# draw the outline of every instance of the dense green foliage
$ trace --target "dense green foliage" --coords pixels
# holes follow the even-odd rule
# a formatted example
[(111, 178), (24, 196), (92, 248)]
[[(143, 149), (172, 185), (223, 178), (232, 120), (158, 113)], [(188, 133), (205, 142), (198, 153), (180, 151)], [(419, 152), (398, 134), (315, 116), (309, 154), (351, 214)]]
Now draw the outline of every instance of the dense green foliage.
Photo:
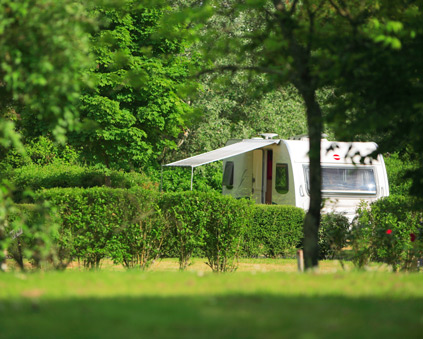
[(351, 226), (349, 220), (343, 215), (332, 212), (322, 215), (321, 226), (319, 230), (319, 255), (320, 259), (332, 259), (336, 256), (339, 256), (341, 252), (345, 247), (347, 243), (350, 227)]
[[(201, 255), (207, 257), (207, 263), (213, 271), (220, 272), (236, 270), (239, 256), (259, 256), (276, 257), (290, 255), (301, 242), (302, 234), (301, 228), (304, 211), (298, 208), (287, 206), (255, 206), (251, 201), (243, 199), (239, 200), (216, 193), (194, 192), (168, 193), (159, 195), (155, 192), (136, 187), (125, 189), (101, 187), (91, 188), (55, 188), (42, 190), (35, 194), (36, 198), (48, 202), (57, 209), (52, 211), (55, 222), (51, 224), (46, 207), (41, 215), (36, 205), (17, 205), (24, 213), (29, 225), (20, 237), (7, 237), (7, 247), (22, 267), (25, 251), (19, 252), (17, 246), (35, 252), (45, 245), (46, 254), (39, 258), (37, 265), (43, 261), (51, 261), (58, 268), (63, 268), (73, 260), (82, 261), (86, 267), (98, 267), (104, 258), (111, 258), (115, 263), (130, 267), (147, 268), (155, 258), (166, 256), (175, 256), (179, 258), (180, 270), (186, 269), (193, 255)], [(45, 237), (50, 241), (35, 241), (36, 237)], [(35, 260), (33, 255), (28, 255), (27, 259)], [(13, 224), (13, 218), (8, 221)]]
[(1, 89), (0, 106), (0, 119), (8, 113), (12, 115), (16, 114), (24, 120), (28, 121), (27, 128), (53, 129), (56, 137), (63, 137), (64, 130), (75, 126), (75, 118), (78, 114), (76, 105), (82, 89), (82, 84), (87, 85), (81, 75), (81, 71), (92, 65), (89, 50), (89, 35), (87, 31), (94, 25), (93, 21), (88, 18), (86, 5), (70, 0), (57, 1), (51, 0), (26, 0), (15, 2), (4, 0), (0, 1), (0, 55), (2, 61), (0, 65), (0, 85)]
[(394, 195), (407, 196), (410, 194), (410, 189), (412, 184), (412, 180), (410, 176), (410, 172), (414, 171), (418, 166), (418, 161), (412, 159), (408, 153), (402, 156), (396, 152), (392, 154), (388, 154), (384, 157), (388, 178), (390, 193), (390, 195)]
[(197, 192), (172, 193), (164, 194), (160, 199), (160, 206), (163, 210), (166, 218), (173, 226), (171, 230), (172, 234), (168, 241), (167, 247), (170, 252), (178, 257), (180, 269), (184, 271), (190, 263), (190, 260), (193, 254), (204, 246), (204, 240), (206, 231), (205, 226), (209, 221), (210, 217), (208, 201), (204, 199), (207, 195)]
[(166, 225), (161, 218), (161, 214), (155, 206), (153, 192), (141, 189), (133, 188), (129, 190), (105, 188), (91, 188), (87, 189), (77, 188), (58, 188), (39, 192), (38, 197), (49, 201), (59, 209), (59, 214), (62, 220), (61, 232), (70, 234), (70, 237), (61, 238), (59, 242), (60, 246), (70, 247), (71, 251), (67, 254), (75, 259), (82, 260), (87, 267), (98, 267), (101, 260), (107, 256), (111, 257), (115, 262), (130, 267), (139, 266), (143, 268), (147, 267), (160, 253), (160, 247), (166, 234)]
[(353, 251), (353, 261), (358, 267), (362, 267), (367, 264), (372, 260), (385, 262), (390, 265), (395, 272), (397, 269), (410, 270), (417, 270), (417, 260), (423, 258), (423, 226), (422, 228), (423, 217), (422, 213), (413, 211), (414, 201), (410, 198), (399, 196), (392, 196), (375, 202), (369, 206), (364, 203), (358, 211), (359, 215), (353, 224), (351, 231), (351, 243)]
[(68, 164), (70, 165), (77, 164), (79, 159), (79, 152), (67, 144), (60, 144), (53, 141), (47, 137), (42, 136), (34, 139), (25, 138), (24, 152), (21, 152), (15, 148), (11, 148), (0, 157), (0, 172), (6, 173), (20, 167), (32, 164), (36, 164), (41, 166), (53, 164)]
[(204, 251), (205, 256), (208, 260), (207, 263), (214, 272), (224, 272), (236, 270), (238, 263), (238, 259), (242, 251), (243, 239), (244, 233), (251, 222), (251, 208), (252, 202), (244, 199), (236, 200), (229, 196), (216, 195), (216, 193), (208, 196), (209, 214), (209, 222), (205, 225), (206, 233)]
[(218, 193), (192, 192), (166, 194), (162, 196), (160, 204), (164, 212), (173, 232), (169, 247), (174, 249), (178, 255), (181, 269), (185, 269), (189, 263), (192, 254), (199, 250), (208, 259), (207, 263), (214, 272), (222, 272), (235, 270), (237, 266), (237, 261), (242, 252), (242, 240), (250, 222), (251, 210), (251, 202), (247, 200), (237, 200), (228, 196), (223, 196)]
[(60, 246), (60, 239), (68, 236), (61, 232), (60, 221), (52, 212), (48, 203), (45, 203), (37, 205), (25, 204), (17, 205), (9, 217), (6, 231), (9, 235), (6, 244), (5, 248), (10, 256), (12, 257), (22, 270), (25, 270), (24, 260), (29, 260), (33, 267), (39, 268), (48, 260), (55, 269), (64, 269), (69, 263), (69, 256), (66, 255), (69, 250), (68, 246)]
[(378, 143), (380, 152), (409, 151), (417, 161), (417, 166), (410, 170), (412, 194), (422, 197), (423, 177), (422, 114), (423, 109), (421, 80), (423, 75), (423, 64), (420, 57), (423, 51), (423, 30), (421, 25), (423, 10), (421, 1), (403, 2), (379, 1), (359, 6), (355, 3), (339, 5), (338, 12), (349, 13), (344, 23), (350, 22), (338, 37), (338, 46), (343, 46), (338, 55), (344, 55), (330, 66), (339, 71), (339, 78), (335, 81), (336, 95), (329, 116), (339, 138), (347, 139), (372, 136)]
[(122, 171), (110, 171), (89, 167), (85, 167), (60, 163), (55, 163), (45, 166), (41, 166), (33, 164), (21, 167), (13, 171), (10, 180), (14, 183), (15, 187), (14, 193), (15, 201), (21, 201), (23, 197), (23, 193), (27, 190), (37, 191), (43, 188), (48, 189), (58, 187), (76, 187), (87, 188), (106, 185), (106, 174), (109, 179), (108, 186), (114, 188), (129, 188), (138, 186), (148, 189), (157, 189), (157, 186), (153, 185), (146, 176), (135, 172), (126, 173)]
[(250, 257), (264, 256), (274, 258), (278, 257), (295, 256), (295, 250), (300, 246), (303, 237), (302, 226), (305, 212), (299, 208), (291, 206), (263, 205), (255, 205), (253, 209), (252, 219), (249, 225), (249, 229), (245, 232), (244, 249), (243, 255)]
[(178, 88), (182, 85), (187, 86), (190, 81), (187, 77), (195, 61), (184, 53), (184, 42), (175, 39), (171, 40), (156, 34), (160, 24), (159, 20), (166, 7), (145, 8), (136, 1), (125, 1), (118, 9), (107, 9), (100, 7), (95, 11), (103, 24), (92, 38), (92, 51), (96, 59), (97, 66), (88, 72), (95, 80), (95, 88), (83, 95), (81, 105), (81, 117), (94, 123), (93, 128), (85, 128), (71, 138), (72, 142), (82, 147), (84, 159), (92, 164), (101, 164), (109, 168), (130, 170), (157, 163), (165, 151), (176, 147), (175, 141), (185, 127), (187, 118), (192, 112), (192, 108), (178, 95)]
[[(83, 84), (88, 88), (89, 82), (81, 75), (81, 71), (92, 65), (89, 50), (89, 32), (96, 24), (88, 17), (86, 7), (81, 3), (69, 0), (58, 1), (46, 0), (33, 0), (13, 1), (1, 0), (0, 6), (0, 160), (2, 160), (7, 151), (13, 147), (20, 153), (24, 153), (19, 133), (15, 131), (15, 122), (31, 122), (31, 129), (38, 127), (51, 131), (57, 139), (64, 141), (64, 131), (75, 127), (75, 117), (78, 116), (77, 103)], [(10, 195), (11, 186), (0, 182), (0, 251), (8, 244), (4, 239), (9, 215), (13, 212)], [(3, 258), (0, 254), (0, 267)]]

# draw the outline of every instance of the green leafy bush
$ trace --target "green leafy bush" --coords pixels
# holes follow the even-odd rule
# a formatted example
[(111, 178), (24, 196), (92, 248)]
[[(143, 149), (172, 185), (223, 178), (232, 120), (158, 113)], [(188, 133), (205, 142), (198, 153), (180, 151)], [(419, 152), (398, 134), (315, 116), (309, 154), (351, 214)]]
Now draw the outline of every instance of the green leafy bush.
[(111, 257), (114, 261), (128, 267), (138, 266), (145, 269), (159, 255), (161, 246), (167, 234), (167, 225), (162, 218), (155, 204), (155, 193), (140, 188), (124, 189), (114, 189), (103, 187), (85, 189), (79, 188), (58, 188), (41, 191), (37, 194), (40, 199), (49, 201), (57, 207), (61, 218), (63, 230), (70, 230), (72, 237), (65, 240), (72, 249), (72, 257), (82, 260), (86, 267), (99, 267), (101, 260), (106, 257)]
[(393, 271), (397, 271), (399, 268), (406, 270), (417, 269), (417, 260), (423, 258), (423, 230), (422, 226), (423, 214), (409, 208), (415, 204), (410, 198), (401, 196), (391, 196), (386, 198), (379, 200), (369, 206), (364, 203), (358, 210), (359, 217), (354, 221), (352, 229), (351, 242), (354, 255), (353, 260), (356, 265), (361, 267), (371, 260), (375, 260), (385, 262), (392, 266)]
[[(190, 190), (191, 184), (191, 172), (189, 168), (171, 167), (164, 167), (162, 172), (153, 168), (148, 168), (148, 174), (153, 180), (157, 182), (161, 181), (162, 185), (162, 192), (182, 192)], [(222, 189), (222, 165), (221, 161), (216, 163), (209, 164), (206, 166), (198, 167), (194, 169), (193, 189), (196, 191), (208, 192), (213, 191), (221, 193)]]
[(15, 201), (22, 201), (23, 193), (26, 189), (30, 189), (34, 191), (44, 188), (48, 189), (58, 187), (79, 187), (88, 188), (106, 185), (106, 177), (110, 178), (110, 187), (117, 188), (129, 188), (135, 186), (140, 186), (146, 188), (157, 188), (148, 179), (145, 175), (133, 172), (127, 173), (116, 171), (111, 171), (107, 173), (103, 170), (60, 163), (50, 164), (51, 165), (41, 166), (32, 164), (15, 170), (11, 179), (16, 188), (14, 197)]
[(327, 214), (322, 215), (319, 231), (319, 259), (334, 259), (335, 256), (339, 256), (343, 248), (347, 245), (347, 241), (349, 236), (350, 223), (347, 217), (338, 213), (331, 212)]
[(200, 250), (208, 259), (207, 263), (215, 272), (230, 271), (237, 268), (237, 260), (240, 254), (242, 237), (249, 221), (251, 201), (239, 200), (213, 192), (188, 191), (177, 193), (167, 193), (162, 195), (160, 205), (165, 214), (167, 221), (171, 224), (172, 236), (168, 241), (168, 248), (174, 248), (179, 258), (180, 269), (185, 269), (189, 264), (191, 256)]
[(160, 208), (164, 211), (166, 219), (172, 226), (171, 228), (172, 236), (168, 239), (167, 244), (168, 248), (173, 250), (179, 260), (179, 265), (181, 270), (186, 269), (189, 264), (193, 253), (204, 246), (205, 226), (209, 221), (210, 213), (207, 198), (207, 194), (199, 192), (188, 191), (180, 193), (167, 193), (162, 195), (160, 201)]
[(304, 210), (293, 206), (271, 205), (254, 205), (252, 213), (252, 220), (249, 227), (245, 233), (245, 237), (243, 253), (244, 256), (255, 257), (262, 255), (273, 258), (293, 255), (296, 249), (299, 245), (303, 237), (303, 230)]
[(218, 193), (211, 193), (206, 196), (210, 215), (209, 221), (205, 226), (206, 230), (204, 252), (208, 260), (207, 263), (214, 272), (224, 272), (236, 270), (238, 263), (238, 259), (242, 251), (243, 234), (251, 221), (252, 209), (252, 201), (244, 199), (237, 200), (230, 196), (224, 196)]
[(397, 153), (389, 154), (384, 156), (388, 177), (390, 192), (391, 195), (398, 195), (405, 196), (409, 195), (410, 187), (411, 189), (412, 179), (409, 177), (407, 177), (407, 173), (412, 170), (418, 168), (419, 164), (417, 160), (411, 160), (408, 153), (401, 155)]
[(8, 225), (6, 232), (8, 239), (7, 249), (8, 255), (12, 257), (21, 269), (25, 271), (24, 258), (28, 259), (32, 266), (39, 269), (43, 264), (48, 263), (57, 269), (65, 269), (71, 261), (66, 246), (61, 246), (60, 238), (65, 235), (60, 235), (60, 221), (57, 217), (48, 203), (44, 203), (39, 205), (27, 204), (15, 205), (13, 211), (8, 218)]

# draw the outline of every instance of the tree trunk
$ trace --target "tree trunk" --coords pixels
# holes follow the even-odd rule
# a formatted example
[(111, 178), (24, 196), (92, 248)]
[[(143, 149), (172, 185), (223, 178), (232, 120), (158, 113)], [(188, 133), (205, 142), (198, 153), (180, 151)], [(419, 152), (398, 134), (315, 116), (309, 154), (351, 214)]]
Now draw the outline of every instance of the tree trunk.
[(319, 252), (318, 243), (318, 232), (320, 224), (320, 214), (322, 201), (321, 192), (321, 175), (320, 154), (321, 144), (322, 122), (322, 114), (321, 109), (315, 97), (315, 90), (310, 88), (300, 91), (305, 102), (307, 115), (307, 119), (309, 138), (309, 157), (310, 161), (309, 172), (310, 196), (310, 206), (305, 218), (303, 227), (304, 233), (304, 260), (305, 270), (318, 267), (318, 256)]

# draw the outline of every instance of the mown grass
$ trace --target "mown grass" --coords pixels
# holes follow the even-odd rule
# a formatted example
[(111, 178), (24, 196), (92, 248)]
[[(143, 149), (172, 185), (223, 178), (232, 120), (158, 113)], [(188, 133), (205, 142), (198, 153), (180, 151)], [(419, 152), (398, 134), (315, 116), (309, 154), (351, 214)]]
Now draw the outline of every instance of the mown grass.
[[(387, 272), (362, 272), (310, 273), (304, 274), (256, 270), (226, 274), (215, 274), (197, 270), (186, 272), (160, 271), (113, 271), (106, 269), (98, 271), (89, 271), (74, 269), (63, 272), (36, 272), (24, 274), (17, 272), (0, 274), (0, 338), (69, 338), (80, 337), (99, 338), (130, 337), (151, 338), (155, 337), (168, 338), (326, 338), (421, 338), (423, 331), (423, 274), (394, 274)], [(265, 265), (269, 263), (251, 260), (251, 265)]]

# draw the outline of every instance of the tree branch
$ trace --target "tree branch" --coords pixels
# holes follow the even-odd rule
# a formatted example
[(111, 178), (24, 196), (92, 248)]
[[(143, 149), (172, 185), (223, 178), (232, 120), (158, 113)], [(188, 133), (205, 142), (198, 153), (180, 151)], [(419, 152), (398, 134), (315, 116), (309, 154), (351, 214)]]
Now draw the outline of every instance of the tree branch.
[(355, 21), (347, 11), (344, 10), (346, 9), (341, 9), (333, 0), (329, 0), (329, 2), (339, 15), (344, 18), (348, 20), (353, 27), (357, 26)]
[(314, 32), (314, 19), (316, 11), (312, 11), (308, 0), (305, 0), (304, 2), (306, 6), (307, 13), (309, 17), (309, 30), (308, 34), (306, 51), (307, 55), (310, 55), (312, 47), (313, 38)]
[(298, 0), (294, 0), (294, 1), (291, 7), (290, 12), (291, 15), (294, 14), (294, 13), (296, 9), (297, 3), (298, 5)]

